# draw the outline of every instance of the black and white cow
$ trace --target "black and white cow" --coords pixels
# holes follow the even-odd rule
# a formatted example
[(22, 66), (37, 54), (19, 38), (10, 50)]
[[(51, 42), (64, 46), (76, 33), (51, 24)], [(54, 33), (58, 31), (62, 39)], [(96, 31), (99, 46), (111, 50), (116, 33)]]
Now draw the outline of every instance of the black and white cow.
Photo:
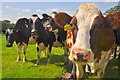
[(20, 55), (22, 47), (24, 47), (23, 50), (24, 55), (23, 62), (26, 62), (27, 61), (26, 56), (26, 50), (27, 48), (30, 35), (30, 29), (28, 25), (29, 25), (29, 20), (26, 18), (20, 18), (16, 23), (14, 27), (12, 28), (10, 28), (5, 31), (3, 29), (3, 33), (5, 33), (6, 37), (6, 47), (12, 47), (15, 40), (17, 46), (18, 54), (17, 61), (20, 61), (21, 60)]
[[(45, 23), (44, 25), (44, 20), (45, 22), (48, 17), (47, 15), (43, 15), (43, 18), (45, 19), (41, 19), (35, 14), (33, 15), (32, 16), (30, 19), (31, 35), (35, 37), (37, 44), (37, 54), (38, 52), (37, 56), (38, 58), (36, 64), (37, 65), (38, 65), (40, 60), (40, 55), (41, 51), (46, 50), (47, 47), (48, 49), (48, 53), (47, 51), (48, 55), (47, 54), (48, 58), (48, 63), (50, 63), (50, 55), (52, 48), (52, 46), (57, 47), (62, 47), (65, 45), (63, 44), (58, 41), (56, 36), (57, 36), (55, 33), (47, 31), (45, 27), (43, 26), (47, 24)], [(67, 48), (64, 48), (66, 52), (65, 53), (67, 52)]]
[[(54, 32), (54, 33), (56, 36), (56, 41), (60, 42), (59, 43), (64, 45), (64, 55), (65, 63), (67, 63), (68, 49), (69, 48), (67, 42), (66, 44), (67, 34), (68, 34), (66, 30), (65, 32), (64, 29), (59, 27), (55, 22), (54, 20), (54, 16), (58, 13), (53, 12), (55, 13), (51, 13), (53, 14), (50, 16), (46, 14), (43, 14), (42, 23), (43, 21), (43, 27), (46, 27), (44, 28), (50, 32)], [(62, 47), (60, 45), (57, 46)], [(69, 35), (69, 37), (70, 37), (70, 36)], [(54, 48), (54, 45), (53, 46)]]

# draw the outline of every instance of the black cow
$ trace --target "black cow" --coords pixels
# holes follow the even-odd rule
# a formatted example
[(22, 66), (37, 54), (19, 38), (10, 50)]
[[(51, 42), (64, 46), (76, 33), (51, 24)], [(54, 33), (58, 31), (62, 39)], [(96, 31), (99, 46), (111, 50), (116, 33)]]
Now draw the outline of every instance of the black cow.
[(36, 38), (37, 48), (37, 54), (38, 52), (37, 57), (38, 58), (35, 65), (38, 65), (40, 60), (40, 55), (41, 51), (45, 50), (47, 46), (48, 48), (48, 56), (47, 54), (48, 58), (48, 63), (50, 63), (50, 55), (52, 48), (52, 46), (56, 39), (54, 34), (55, 33), (46, 31), (44, 27), (43, 26), (42, 21), (35, 13), (33, 16), (32, 14), (32, 18), (31, 16), (29, 23), (30, 22), (31, 31), (31, 35), (34, 36), (35, 40)]
[(20, 61), (21, 57), (20, 59), (20, 53), (23, 46), (24, 48), (23, 47), (24, 51), (23, 50), (24, 55), (23, 62), (26, 62), (27, 61), (26, 56), (26, 50), (27, 48), (30, 35), (29, 20), (26, 18), (20, 18), (16, 23), (16, 25), (12, 28), (10, 28), (5, 31), (3, 29), (3, 33), (5, 33), (6, 37), (6, 47), (12, 47), (12, 46), (15, 40), (17, 46), (18, 54), (17, 61)]

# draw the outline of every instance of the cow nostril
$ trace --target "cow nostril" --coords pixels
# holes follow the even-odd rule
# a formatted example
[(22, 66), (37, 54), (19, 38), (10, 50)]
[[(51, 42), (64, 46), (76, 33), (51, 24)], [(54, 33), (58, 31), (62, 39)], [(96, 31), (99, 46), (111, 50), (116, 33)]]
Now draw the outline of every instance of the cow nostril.
[(84, 57), (84, 53), (77, 53), (77, 55), (76, 53), (77, 57), (81, 58)]
[(83, 53), (78, 53), (76, 54), (77, 56), (78, 61), (86, 61), (84, 58), (85, 54)]

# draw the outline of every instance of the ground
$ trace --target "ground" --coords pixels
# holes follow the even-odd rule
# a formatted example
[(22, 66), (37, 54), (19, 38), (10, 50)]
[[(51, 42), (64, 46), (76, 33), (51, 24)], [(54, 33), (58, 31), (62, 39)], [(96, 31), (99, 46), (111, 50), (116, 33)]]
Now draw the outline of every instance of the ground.
[[(17, 57), (17, 49), (15, 43), (14, 44), (12, 48), (6, 48), (5, 44), (6, 40), (5, 41), (5, 36), (0, 36), (0, 39), (2, 39), (2, 41), (0, 41), (0, 45), (2, 45), (2, 78), (42, 78), (40, 79), (45, 78), (50, 78), (59, 79), (63, 76), (64, 72), (66, 72), (70, 66), (68, 65), (64, 66), (63, 63), (64, 65), (64, 61), (63, 54), (64, 52), (62, 48), (53, 48), (51, 58), (51, 62), (52, 62), (51, 64), (47, 64), (47, 57), (43, 56), (43, 53), (41, 53), (40, 64), (38, 66), (34, 66), (36, 59), (37, 59), (36, 54), (36, 45), (29, 45), (27, 51), (27, 56), (26, 54), (28, 62), (23, 63), (22, 60), (19, 62), (16, 61)], [(106, 69), (105, 78), (113, 78), (118, 79), (118, 60), (117, 58), (115, 59), (110, 60), (110, 61)], [(97, 78), (96, 75), (93, 75), (89, 77), (90, 80), (94, 78)], [(23, 52), (21, 55), (21, 60), (23, 57)]]

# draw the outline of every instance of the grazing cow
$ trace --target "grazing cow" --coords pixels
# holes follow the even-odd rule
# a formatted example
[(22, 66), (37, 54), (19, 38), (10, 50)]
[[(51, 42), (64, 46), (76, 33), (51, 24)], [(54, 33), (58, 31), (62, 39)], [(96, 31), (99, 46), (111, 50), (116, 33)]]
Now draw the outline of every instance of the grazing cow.
[(20, 59), (20, 55), (22, 47), (24, 47), (23, 50), (24, 55), (23, 62), (26, 62), (27, 61), (26, 56), (26, 50), (27, 48), (30, 35), (30, 29), (28, 25), (29, 25), (29, 20), (25, 18), (20, 18), (16, 23), (16, 25), (12, 28), (10, 28), (5, 31), (2, 31), (5, 33), (6, 37), (6, 47), (12, 47), (14, 40), (16, 42), (18, 53), (17, 61), (20, 61), (21, 57)]
[[(113, 31), (108, 20), (104, 17), (103, 16), (101, 12), (98, 7), (94, 4), (81, 4), (78, 9), (77, 13), (75, 15), (72, 19), (70, 23), (72, 28), (70, 29), (72, 29), (76, 26), (78, 30), (77, 33), (77, 35), (75, 43), (72, 47), (70, 52), (69, 59), (75, 64), (76, 68), (76, 73), (77, 79), (78, 79), (82, 78), (83, 74), (83, 66), (81, 65), (88, 64), (91, 68), (92, 72), (94, 72), (96, 71), (99, 78), (103, 78), (106, 66), (107, 66), (110, 56), (112, 51), (110, 50), (113, 48), (115, 41), (115, 36)], [(55, 17), (56, 18), (55, 21), (58, 25), (63, 24), (63, 22), (59, 22), (61, 21)]]
[[(117, 47), (120, 46), (120, 12), (114, 12), (109, 14), (105, 17), (112, 23), (110, 23), (112, 28), (114, 31), (116, 39), (116, 42), (117, 46), (115, 47), (114, 58), (116, 58), (116, 55)], [(118, 57), (120, 60), (120, 51)]]

